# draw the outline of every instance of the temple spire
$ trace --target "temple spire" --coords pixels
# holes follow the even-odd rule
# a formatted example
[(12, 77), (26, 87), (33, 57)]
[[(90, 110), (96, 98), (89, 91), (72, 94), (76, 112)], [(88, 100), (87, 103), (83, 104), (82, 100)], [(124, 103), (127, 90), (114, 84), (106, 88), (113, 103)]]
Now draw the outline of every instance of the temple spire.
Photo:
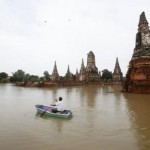
[(82, 58), (81, 69), (81, 70), (85, 69), (84, 62)]
[(59, 81), (60, 80), (57, 68), (56, 62), (55, 60), (53, 71), (51, 77), (52, 81)]
[(79, 81), (85, 81), (86, 77), (86, 68), (85, 68), (83, 59), (82, 58), (81, 66), (79, 74)]
[(57, 73), (58, 75), (57, 65), (56, 64), (56, 60), (54, 64), (53, 73), (51, 74), (56, 74)]
[(68, 64), (67, 72), (65, 76), (65, 79), (68, 80), (73, 80), (73, 76), (71, 72), (70, 73), (70, 68)]
[(128, 66), (128, 70), (126, 76), (126, 78), (123, 83), (123, 90), (121, 90), (125, 92), (140, 93), (150, 93), (150, 54), (150, 32), (147, 19), (146, 20), (145, 14), (146, 13), (142, 12), (139, 18), (138, 31), (136, 35), (136, 45), (134, 49), (134, 52)]
[(116, 66), (119, 66), (118, 57), (116, 59)]
[(67, 74), (70, 75), (70, 69), (68, 64)]
[(78, 76), (79, 75), (78, 70), (77, 68), (76, 70), (76, 76)]
[(145, 12), (143, 11), (140, 16), (139, 21), (138, 27), (139, 26), (140, 28), (143, 23), (148, 25), (147, 18), (146, 20)]
[(79, 79), (79, 76), (78, 69), (76, 69), (76, 81), (80, 80)]
[(112, 77), (113, 75), (113, 82), (121, 82), (123, 78), (122, 74), (119, 63), (118, 58), (117, 56), (114, 70)]
[(136, 42), (133, 55), (132, 54), (132, 59), (136, 59), (141, 57), (150, 56), (150, 52), (146, 50), (150, 48), (150, 32), (147, 20), (145, 16), (145, 14), (146, 13), (142, 12), (139, 18), (138, 31), (136, 35)]

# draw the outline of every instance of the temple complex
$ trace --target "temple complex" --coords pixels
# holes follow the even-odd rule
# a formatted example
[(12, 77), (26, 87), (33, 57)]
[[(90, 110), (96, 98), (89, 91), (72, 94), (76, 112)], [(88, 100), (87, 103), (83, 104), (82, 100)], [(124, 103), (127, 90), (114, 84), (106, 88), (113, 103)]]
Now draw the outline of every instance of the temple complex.
[(134, 51), (131, 59), (129, 63), (128, 72), (127, 70), (126, 78), (123, 85), (123, 92), (140, 93), (150, 93), (150, 32), (147, 20), (143, 11), (141, 15), (140, 15), (138, 27), (138, 31), (136, 35), (136, 41)]
[[(77, 68), (76, 71), (75, 75), (70, 72), (69, 64), (67, 70), (67, 71), (64, 77), (61, 77), (61, 81), (57, 69), (56, 61), (55, 60), (53, 71), (51, 76), (51, 80), (53, 83), (57, 83), (56, 82), (61, 84), (65, 84), (65, 85), (69, 83), (80, 84), (85, 84), (94, 82), (96, 83), (100, 83), (101, 81), (101, 72), (98, 72), (98, 68), (96, 66), (95, 60), (95, 56), (93, 52), (91, 50), (87, 55), (87, 63), (86, 67), (84, 64), (84, 60), (82, 58), (81, 65), (79, 73)], [(122, 82), (123, 78), (123, 76), (120, 67), (119, 63), (118, 58), (116, 58), (116, 62), (113, 74), (113, 82), (116, 83)]]
[(57, 68), (56, 62), (55, 60), (53, 71), (51, 76), (51, 80), (54, 82), (56, 82), (60, 80), (60, 79)]
[(113, 82), (118, 83), (123, 81), (123, 75), (121, 71), (118, 59), (118, 58), (117, 56), (116, 61), (114, 71), (112, 75)]

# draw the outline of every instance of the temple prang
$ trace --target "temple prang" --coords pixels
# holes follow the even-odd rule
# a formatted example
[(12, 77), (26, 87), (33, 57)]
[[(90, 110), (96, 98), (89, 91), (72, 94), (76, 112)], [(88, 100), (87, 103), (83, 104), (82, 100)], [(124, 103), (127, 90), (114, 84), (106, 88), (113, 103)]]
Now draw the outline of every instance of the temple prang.
[(96, 82), (100, 81), (100, 77), (99, 74), (97, 66), (96, 68), (95, 56), (93, 52), (91, 50), (87, 55), (87, 59), (86, 74), (86, 80), (89, 82), (94, 82), (92, 81)]
[(138, 31), (136, 35), (136, 41), (134, 51), (131, 60), (130, 59), (128, 70), (126, 75), (126, 79), (124, 80), (123, 87), (123, 92), (138, 93), (150, 93), (150, 32), (147, 19), (144, 12), (140, 15), (138, 27)]
[(56, 82), (60, 81), (60, 79), (57, 68), (56, 62), (55, 60), (53, 71), (51, 76), (51, 80), (54, 82)]
[(86, 68), (87, 76), (87, 81), (91, 82), (92, 81), (96, 81), (94, 82), (100, 81), (99, 73), (98, 72), (98, 68), (96, 66), (95, 60), (95, 56), (93, 52), (91, 50), (87, 55), (87, 64)]
[(84, 60), (82, 59), (80, 71), (78, 76), (78, 80), (84, 82), (82, 81), (86, 81), (86, 69), (84, 64)]
[(67, 71), (64, 78), (65, 78), (65, 81), (73, 81), (73, 75), (70, 71), (70, 69), (69, 64), (67, 70)]
[(121, 69), (119, 63), (118, 57), (117, 56), (116, 61), (114, 71), (112, 75), (113, 82), (116, 83), (121, 83), (123, 80), (123, 75), (121, 71)]
[(86, 82), (86, 83), (89, 82), (99, 82), (100, 80), (100, 73), (98, 72), (98, 68), (96, 66), (95, 60), (95, 56), (93, 52), (91, 50), (87, 55), (87, 63), (86, 67), (85, 67), (83, 59), (82, 60), (81, 66), (78, 78), (79, 78), (79, 81)]
[(79, 76), (78, 69), (76, 69), (75, 80), (78, 81), (79, 81)]

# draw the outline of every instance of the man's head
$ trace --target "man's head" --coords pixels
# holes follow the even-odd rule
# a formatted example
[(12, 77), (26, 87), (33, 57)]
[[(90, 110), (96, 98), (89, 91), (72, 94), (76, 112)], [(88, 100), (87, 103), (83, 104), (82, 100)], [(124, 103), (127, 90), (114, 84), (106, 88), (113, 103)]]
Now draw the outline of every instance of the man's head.
[(59, 97), (59, 101), (62, 101), (62, 97)]

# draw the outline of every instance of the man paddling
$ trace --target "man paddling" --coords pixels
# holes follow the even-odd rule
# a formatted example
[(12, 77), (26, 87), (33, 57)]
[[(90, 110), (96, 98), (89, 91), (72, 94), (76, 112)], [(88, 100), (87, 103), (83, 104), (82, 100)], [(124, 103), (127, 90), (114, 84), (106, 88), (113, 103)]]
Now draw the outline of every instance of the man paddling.
[(53, 113), (62, 112), (64, 111), (64, 106), (63, 102), (62, 97), (59, 97), (58, 101), (55, 102), (55, 104), (50, 105), (55, 107), (52, 109), (52, 111)]

